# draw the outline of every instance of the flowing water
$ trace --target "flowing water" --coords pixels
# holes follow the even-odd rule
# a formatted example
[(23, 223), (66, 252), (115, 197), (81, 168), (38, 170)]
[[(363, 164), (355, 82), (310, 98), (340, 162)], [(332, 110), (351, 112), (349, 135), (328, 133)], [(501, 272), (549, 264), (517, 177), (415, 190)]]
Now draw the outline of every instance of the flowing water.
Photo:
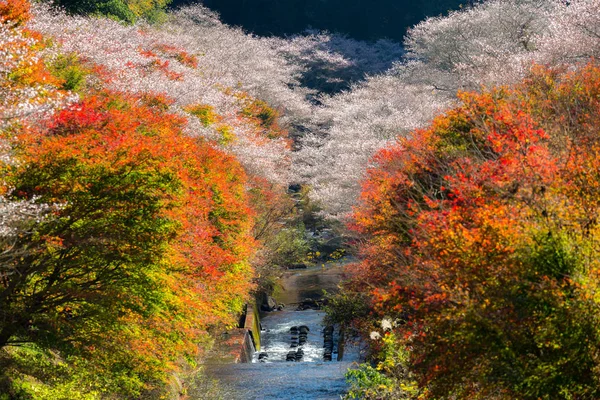
[[(338, 329), (334, 333), (333, 361), (324, 361), (324, 353), (323, 312), (315, 310), (296, 311), (294, 305), (303, 299), (320, 297), (323, 288), (331, 292), (340, 278), (340, 270), (326, 270), (314, 269), (291, 273), (282, 280), (284, 291), (278, 295), (278, 300), (287, 304), (286, 310), (266, 314), (262, 319), (261, 352), (269, 356), (260, 362), (256, 352), (253, 363), (221, 365), (212, 365), (208, 370), (212, 376), (218, 379), (223, 387), (227, 388), (227, 399), (252, 400), (319, 400), (339, 399), (346, 391), (345, 373), (359, 357), (357, 349), (348, 345), (344, 346), (343, 359), (338, 361)], [(289, 351), (296, 351), (298, 347), (292, 347), (293, 337), (297, 338), (298, 334), (292, 334), (291, 328), (305, 326), (310, 330), (306, 336), (306, 343), (301, 346), (304, 354), (300, 361), (286, 361)]]

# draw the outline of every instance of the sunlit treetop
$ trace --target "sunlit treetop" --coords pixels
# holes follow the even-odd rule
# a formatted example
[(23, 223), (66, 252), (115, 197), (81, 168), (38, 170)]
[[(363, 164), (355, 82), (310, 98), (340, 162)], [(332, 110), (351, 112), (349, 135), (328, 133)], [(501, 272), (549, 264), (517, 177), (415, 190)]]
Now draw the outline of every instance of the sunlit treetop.
[(2, 0), (0, 3), (0, 23), (5, 24), (17, 25), (21, 25), (30, 19), (30, 2), (27, 0)]

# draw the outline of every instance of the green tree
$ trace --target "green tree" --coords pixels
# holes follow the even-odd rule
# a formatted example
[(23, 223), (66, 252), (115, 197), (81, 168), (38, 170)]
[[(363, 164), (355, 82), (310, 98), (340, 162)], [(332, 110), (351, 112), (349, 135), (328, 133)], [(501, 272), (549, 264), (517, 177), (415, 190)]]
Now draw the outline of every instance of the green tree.
[(52, 0), (54, 4), (63, 7), (69, 12), (79, 14), (96, 14), (103, 15), (130, 23), (134, 22), (140, 18), (145, 18), (151, 21), (159, 19), (165, 9), (172, 0), (85, 0), (81, 1), (77, 0)]

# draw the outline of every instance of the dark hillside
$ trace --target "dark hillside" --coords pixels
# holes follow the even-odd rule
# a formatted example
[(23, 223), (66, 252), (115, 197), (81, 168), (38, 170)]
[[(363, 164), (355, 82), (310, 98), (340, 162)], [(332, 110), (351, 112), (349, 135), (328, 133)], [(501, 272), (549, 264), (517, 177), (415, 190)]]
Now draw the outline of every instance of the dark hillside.
[[(426, 17), (445, 14), (452, 9), (458, 9), (460, 4), (472, 2), (468, 0), (433, 0), (423, 1), (401, 0), (203, 0), (204, 5), (220, 13), (223, 21), (229, 24), (241, 26), (247, 30), (260, 35), (281, 35), (299, 33), (310, 27), (321, 30), (344, 33), (356, 39), (367, 40), (387, 38), (401, 42), (407, 28), (417, 23)], [(172, 6), (178, 6), (195, 2), (190, 0), (174, 0)]]

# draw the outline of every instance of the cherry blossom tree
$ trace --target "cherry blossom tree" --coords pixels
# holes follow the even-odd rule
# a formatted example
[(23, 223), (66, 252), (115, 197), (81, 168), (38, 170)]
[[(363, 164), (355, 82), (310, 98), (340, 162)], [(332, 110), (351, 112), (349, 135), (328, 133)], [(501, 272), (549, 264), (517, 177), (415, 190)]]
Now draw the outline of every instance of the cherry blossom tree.
[(408, 85), (395, 75), (387, 74), (370, 78), (362, 84), (354, 86), (352, 90), (323, 100), (324, 106), (317, 112), (326, 127), (323, 132), (314, 133), (303, 138), (303, 148), (295, 156), (296, 172), (313, 187), (313, 196), (322, 203), (326, 215), (336, 218), (343, 218), (356, 202), (356, 195), (360, 189), (359, 180), (362, 177), (372, 155), (395, 139), (397, 135), (407, 132), (423, 125), (450, 101), (433, 93), (427, 85)]
[(600, 57), (600, 4), (593, 0), (557, 1), (555, 3), (555, 11), (550, 18), (548, 28), (537, 35), (536, 39), (539, 55), (538, 61), (552, 65), (566, 63), (566, 64), (585, 63), (592, 57)]
[(347, 214), (355, 203), (359, 186), (357, 182), (362, 178), (371, 158), (375, 151), (386, 146), (393, 138), (407, 135), (412, 129), (426, 125), (436, 113), (454, 104), (457, 92), (516, 83), (525, 77), (535, 63), (571, 68), (600, 55), (600, 12), (598, 2), (591, 0), (579, 0), (567, 2), (560, 0), (531, 1), (527, 0), (492, 0), (451, 13), (447, 16), (430, 18), (409, 30), (404, 43), (406, 53), (403, 59), (386, 72), (372, 77), (335, 96), (322, 98), (322, 107), (316, 108), (312, 133), (303, 138), (301, 151), (294, 155), (299, 174), (314, 187), (313, 195), (322, 202), (326, 213), (336, 218)]
[[(60, 44), (51, 51), (69, 54), (74, 53), (103, 71), (106, 86), (135, 93), (158, 92), (174, 99), (171, 110), (180, 114), (187, 114), (186, 109), (199, 105), (209, 105), (219, 117), (219, 124), (209, 124), (198, 121), (192, 116), (186, 130), (190, 135), (200, 135), (216, 141), (222, 136), (222, 130), (226, 128), (235, 139), (223, 148), (236, 155), (253, 172), (281, 183), (289, 183), (289, 144), (283, 137), (259, 141), (255, 127), (239, 118), (246, 93), (265, 100), (284, 111), (283, 104), (303, 104), (292, 99), (303, 97), (288, 87), (293, 84), (295, 71), (271, 47), (269, 43), (222, 24), (214, 16), (201, 6), (183, 9), (173, 15), (171, 21), (158, 28), (140, 23), (133, 26), (127, 26), (111, 20), (68, 15), (39, 4), (34, 10), (35, 16), (32, 27), (55, 39)], [(302, 114), (301, 109), (294, 114)]]

